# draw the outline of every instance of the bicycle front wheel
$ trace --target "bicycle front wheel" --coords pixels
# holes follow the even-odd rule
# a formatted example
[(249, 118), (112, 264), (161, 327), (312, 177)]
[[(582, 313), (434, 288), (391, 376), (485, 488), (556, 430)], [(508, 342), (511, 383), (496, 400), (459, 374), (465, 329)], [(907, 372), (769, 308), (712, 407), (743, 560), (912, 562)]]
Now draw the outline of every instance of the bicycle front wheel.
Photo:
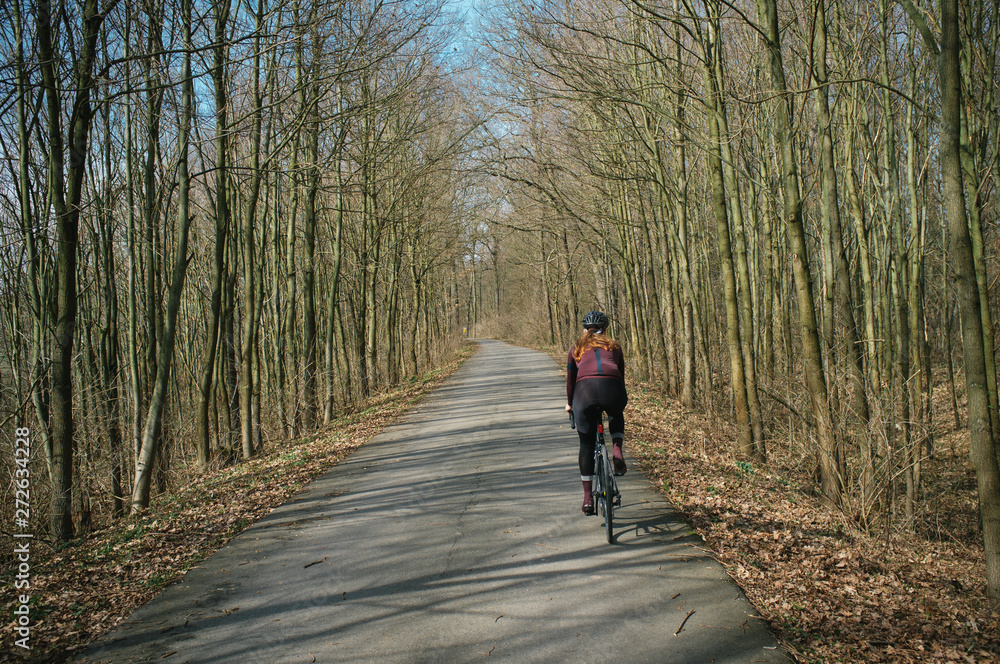
[(613, 483), (611, 465), (606, 455), (601, 455), (601, 463), (599, 468), (601, 489), (603, 510), (603, 515), (605, 520), (606, 534), (608, 543), (613, 543), (613, 512), (614, 508)]
[(600, 470), (600, 460), (598, 457), (595, 461), (595, 465), (592, 494), (595, 512), (597, 515), (603, 515), (605, 510), (605, 493), (604, 489), (603, 476)]

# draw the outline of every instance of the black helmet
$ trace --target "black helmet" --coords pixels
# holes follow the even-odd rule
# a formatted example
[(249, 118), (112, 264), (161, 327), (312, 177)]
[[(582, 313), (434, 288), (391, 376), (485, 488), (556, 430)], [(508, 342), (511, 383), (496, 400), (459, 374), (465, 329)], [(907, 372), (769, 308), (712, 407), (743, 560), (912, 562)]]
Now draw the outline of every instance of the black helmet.
[(589, 328), (593, 327), (601, 330), (605, 330), (609, 323), (608, 317), (600, 311), (595, 310), (586, 314), (583, 319), (582, 324), (584, 328)]

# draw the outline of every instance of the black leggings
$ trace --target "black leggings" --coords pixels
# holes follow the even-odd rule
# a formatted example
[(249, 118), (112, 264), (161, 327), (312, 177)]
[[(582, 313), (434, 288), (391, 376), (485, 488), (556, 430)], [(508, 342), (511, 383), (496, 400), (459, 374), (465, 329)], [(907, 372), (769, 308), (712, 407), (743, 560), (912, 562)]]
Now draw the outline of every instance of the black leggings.
[(602, 377), (580, 379), (575, 385), (573, 403), (573, 410), (580, 441), (579, 463), (581, 476), (590, 477), (594, 472), (594, 458), (597, 424), (602, 410), (608, 414), (609, 422), (609, 431), (613, 439), (623, 437), (625, 424), (623, 412), (628, 400), (624, 382), (615, 378)]

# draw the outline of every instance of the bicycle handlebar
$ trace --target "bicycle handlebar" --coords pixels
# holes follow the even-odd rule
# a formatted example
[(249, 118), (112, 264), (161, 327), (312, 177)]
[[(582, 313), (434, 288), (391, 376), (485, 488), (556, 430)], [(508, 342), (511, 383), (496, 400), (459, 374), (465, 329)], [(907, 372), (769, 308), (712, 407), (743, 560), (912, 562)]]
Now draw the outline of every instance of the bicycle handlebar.
[(571, 427), (571, 429), (576, 429), (575, 415), (573, 411), (569, 411), (569, 416)]

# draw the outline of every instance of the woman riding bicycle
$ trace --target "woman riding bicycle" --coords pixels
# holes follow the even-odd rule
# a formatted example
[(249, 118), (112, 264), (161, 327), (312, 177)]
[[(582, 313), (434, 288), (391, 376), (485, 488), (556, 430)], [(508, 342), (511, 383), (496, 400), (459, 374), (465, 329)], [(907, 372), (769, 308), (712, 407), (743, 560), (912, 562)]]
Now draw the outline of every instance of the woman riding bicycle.
[(588, 515), (595, 514), (592, 493), (596, 432), (602, 410), (608, 414), (610, 431), (613, 443), (614, 475), (623, 475), (627, 472), (622, 449), (624, 438), (624, 419), (623, 412), (628, 400), (624, 379), (624, 362), (621, 345), (605, 334), (609, 321), (607, 316), (599, 311), (591, 311), (584, 316), (582, 323), (585, 331), (568, 354), (567, 375), (567, 401), (566, 410), (574, 413), (580, 441), (579, 463), (584, 492), (583, 512)]

